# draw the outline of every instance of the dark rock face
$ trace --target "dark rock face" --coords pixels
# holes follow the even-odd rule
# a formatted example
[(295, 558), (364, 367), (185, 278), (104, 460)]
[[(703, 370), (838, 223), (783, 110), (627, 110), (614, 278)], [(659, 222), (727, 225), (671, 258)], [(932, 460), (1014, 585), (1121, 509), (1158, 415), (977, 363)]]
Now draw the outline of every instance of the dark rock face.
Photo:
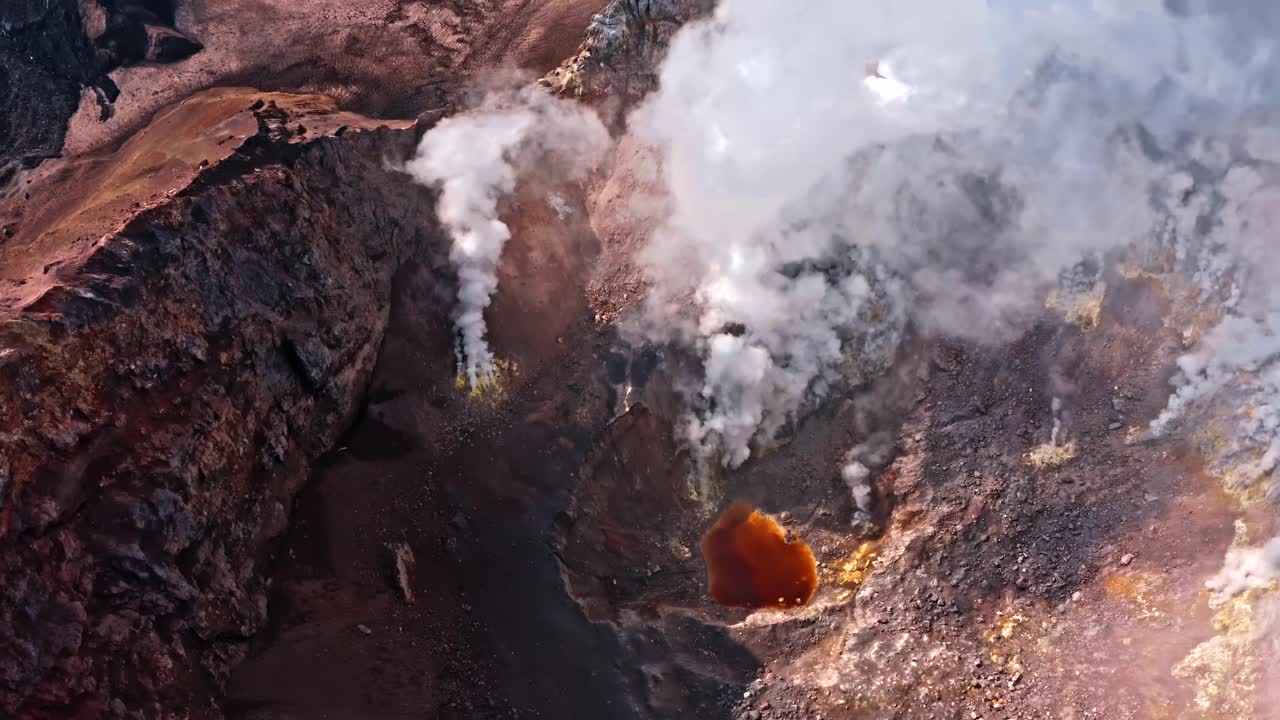
[(100, 0), (89, 5), (89, 11), (97, 16), (101, 25), (100, 32), (91, 32), (98, 55), (99, 64), (108, 69), (144, 61), (155, 62), (172, 62), (183, 59), (199, 51), (204, 46), (172, 27), (175, 17), (173, 0)]
[(103, 118), (109, 117), (119, 90), (107, 74), (115, 68), (140, 62), (175, 62), (200, 51), (203, 45), (175, 29), (173, 0), (7, 0), (0, 8), (0, 109), (0, 186), (13, 171), (14, 164), (29, 166), (61, 152), (68, 122), (79, 106), (82, 87), (93, 89), (102, 108)]
[(84, 28), (76, 0), (7, 0), (0, 8), (0, 106), (6, 110), (0, 113), (0, 182), (10, 170), (5, 169), (13, 163), (32, 163), (58, 154), (62, 146), (66, 122), (78, 107), (81, 87), (99, 85), (105, 90), (113, 87), (100, 69)]
[(203, 45), (173, 28), (153, 25), (144, 25), (147, 41), (145, 57), (148, 61), (157, 62), (174, 62), (185, 58), (201, 50)]
[[(321, 99), (276, 95), (269, 102), (223, 93), (209, 111), (235, 106), (217, 128), (253, 121), (258, 129), (219, 163), (200, 162), (192, 181), (132, 205), (132, 214), (112, 232), (93, 234), (73, 217), (34, 231), (46, 240), (71, 226), (70, 245), (91, 241), (91, 250), (45, 268), (55, 278), (38, 297), (0, 305), (0, 717), (201, 717), (266, 616), (272, 541), (285, 529), (291, 502), (315, 457), (327, 450), (356, 414), (383, 337), (394, 273), (404, 257), (432, 267), (431, 195), (383, 166), (383, 159), (411, 153), (416, 134), (338, 113)], [(0, 253), (21, 259), (43, 247), (20, 232)]]

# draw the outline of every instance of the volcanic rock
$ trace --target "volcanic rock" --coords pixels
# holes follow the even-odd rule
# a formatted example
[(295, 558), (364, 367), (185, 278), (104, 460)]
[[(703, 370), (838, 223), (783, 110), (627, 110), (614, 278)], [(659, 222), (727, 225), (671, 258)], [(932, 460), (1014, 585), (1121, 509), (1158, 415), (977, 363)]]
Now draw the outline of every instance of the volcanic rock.
[(92, 89), (101, 107), (101, 120), (110, 118), (119, 89), (107, 74), (116, 68), (144, 61), (163, 63), (179, 61), (203, 49), (200, 43), (173, 27), (175, 16), (172, 0), (13, 0), (0, 8), (0, 109), (0, 187), (14, 171), (14, 165), (29, 166), (60, 154), (70, 119), (80, 105), (81, 89)]
[[(454, 387), (452, 279), (430, 211), (435, 197), (391, 170), (414, 149), (415, 130), (342, 112), (327, 98), (233, 89), (186, 95), (221, 79), (332, 91), (344, 106), (414, 116), (505, 55), (546, 60), (564, 37), (532, 21), (589, 3), (529, 5), (491, 0), (437, 3), (252, 0), (186, 8), (220, 39), (177, 66), (117, 71), (131, 99), (101, 137), (76, 149), (108, 148), (160, 107), (183, 99), (111, 155), (46, 163), (11, 179), (0, 219), (0, 717), (437, 717), (442, 718), (965, 717), (1107, 713), (1121, 719), (1190, 711), (1201, 682), (1277, 687), (1246, 641), (1275, 606), (1205, 608), (1202, 584), (1237, 533), (1275, 534), (1258, 508), (1243, 514), (1179, 443), (1130, 444), (1103, 429), (1119, 417), (1141, 428), (1163, 404), (1178, 339), (1160, 283), (1136, 275), (1111, 277), (1095, 323), (1086, 330), (1039, 311), (1009, 342), (979, 345), (903, 334), (897, 324), (869, 337), (841, 336), (849, 359), (830, 401), (808, 406), (779, 443), (701, 484), (678, 433), (686, 409), (679, 386), (699, 377), (696, 357), (624, 343), (618, 325), (645, 295), (635, 258), (654, 222), (625, 212), (656, 185), (655, 158), (632, 137), (621, 141), (610, 166), (586, 188), (525, 176), (499, 209), (512, 231), (488, 317), (492, 344), (505, 360), (500, 392), (471, 394)], [(698, 540), (732, 498), (781, 518), (809, 543), (820, 582), (811, 601), (787, 608), (723, 608), (712, 599)], [(616, 120), (655, 85), (657, 62), (680, 22), (707, 14), (710, 2), (614, 0), (599, 14), (578, 54), (543, 82), (553, 91), (594, 103)], [(83, 36), (109, 63), (188, 53), (165, 3), (85, 3)], [(1075, 463), (1029, 471), (1023, 457), (1049, 435), (1056, 381), (1073, 380)], [(865, 461), (872, 518), (850, 533), (860, 503), (840, 478), (848, 451), (882, 435)], [(20, 1), (16, 7), (55, 39), (52, 5)], [(1116, 548), (1149, 547), (1138, 566), (1116, 569)], [(278, 21), (267, 29), (244, 7), (269, 8)]]
[[(431, 195), (384, 165), (383, 158), (411, 153), (415, 134), (406, 123), (379, 123), (339, 111), (328, 98), (227, 89), (202, 93), (164, 114), (112, 155), (42, 169), (30, 179), (30, 198), (13, 196), (0, 205), (0, 217), (17, 230), (0, 247), (0, 715), (40, 718), (134, 714), (169, 717), (200, 715), (265, 618), (272, 540), (286, 527), (292, 500), (315, 457), (328, 450), (357, 413), (386, 325), (391, 282), (404, 259), (432, 263)], [(309, 128), (304, 139), (287, 130), (300, 122)]]
[(92, 47), (85, 33), (76, 0), (7, 0), (0, 9), (0, 89), (0, 187), (14, 170), (13, 164), (33, 164), (60, 153), (67, 121), (78, 107), (81, 87), (95, 85), (111, 95), (115, 88), (99, 66)]
[(656, 87), (658, 66), (672, 37), (685, 22), (709, 15), (715, 4), (712, 0), (610, 0), (603, 10), (593, 17), (578, 52), (539, 81), (554, 93), (598, 103), (607, 99), (613, 106), (612, 120), (621, 121), (624, 108), (630, 106)]

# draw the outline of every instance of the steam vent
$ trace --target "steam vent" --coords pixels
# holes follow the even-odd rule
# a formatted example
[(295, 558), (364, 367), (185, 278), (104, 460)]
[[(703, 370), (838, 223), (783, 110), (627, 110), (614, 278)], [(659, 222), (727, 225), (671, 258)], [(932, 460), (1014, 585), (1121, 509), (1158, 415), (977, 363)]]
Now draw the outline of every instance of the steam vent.
[(702, 539), (701, 548), (707, 571), (708, 586), (711, 597), (723, 606), (756, 609), (790, 609), (803, 606), (809, 602), (817, 588), (818, 578), (816, 562), (808, 546), (801, 540), (792, 537), (772, 519), (755, 510), (748, 502), (740, 501), (724, 511), (715, 524)]
[(1280, 1), (865, 0), (0, 0), (0, 720), (1280, 720)]

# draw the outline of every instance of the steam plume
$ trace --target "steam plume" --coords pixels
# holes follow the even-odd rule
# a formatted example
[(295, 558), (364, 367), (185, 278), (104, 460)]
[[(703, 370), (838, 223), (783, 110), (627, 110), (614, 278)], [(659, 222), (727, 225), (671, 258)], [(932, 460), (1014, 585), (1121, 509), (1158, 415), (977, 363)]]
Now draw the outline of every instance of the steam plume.
[(893, 442), (889, 434), (881, 432), (873, 435), (849, 450), (845, 455), (840, 473), (841, 477), (849, 491), (853, 504), (853, 524), (871, 523), (875, 508), (872, 481), (873, 473), (883, 469), (892, 459)]
[(671, 211), (645, 256), (652, 285), (645, 323), (653, 339), (689, 344), (703, 357), (706, 378), (695, 394), (688, 439), (707, 458), (735, 467), (833, 388), (865, 379), (864, 365), (883, 361), (906, 317), (927, 331), (987, 340), (1005, 340), (1024, 327), (1046, 289), (1071, 267), (1125, 245), (1149, 240), (1160, 219), (1151, 191), (1171, 170), (1150, 145), (1224, 121), (1248, 94), (1219, 48), (1213, 20), (1172, 18), (1157, 4), (1057, 3), (1038, 11), (986, 0), (880, 2), (729, 0), (708, 21), (688, 26), (677, 36), (661, 71), (661, 88), (631, 119), (632, 130), (661, 151)]
[[(1188, 0), (1173, 14), (1160, 1), (1024, 3), (1005, 0), (871, 2), (867, 0), (815, 0), (798, 5), (765, 0), (723, 0), (712, 18), (686, 26), (673, 42), (660, 73), (661, 87), (630, 118), (631, 131), (660, 154), (666, 215), (642, 257), (651, 285), (639, 329), (648, 339), (688, 346), (701, 358), (704, 375), (692, 392), (686, 438), (704, 460), (735, 467), (827, 395), (866, 380), (889, 359), (907, 321), (927, 332), (1000, 342), (1017, 335), (1038, 312), (1043, 293), (1125, 247), (1137, 254), (1171, 249), (1218, 301), (1226, 287), (1229, 315), (1182, 363), (1179, 391), (1154, 428), (1164, 430), (1191, 406), (1219, 393), (1240, 370), (1249, 370), (1255, 404), (1240, 422), (1243, 436), (1268, 448), (1252, 471), (1273, 472), (1280, 456), (1279, 299), (1268, 289), (1264, 271), (1279, 259), (1258, 234), (1275, 202), (1269, 174), (1256, 168), (1280, 155), (1246, 137), (1242, 159), (1233, 136), (1280, 84), (1264, 31), (1243, 32), (1267, 8), (1248, 1), (1224, 15)], [(453, 257), (459, 271), (460, 365), (474, 385), (493, 374), (483, 315), (496, 286), (497, 259), (511, 231), (498, 217), (498, 203), (531, 157), (560, 156), (581, 173), (605, 145), (603, 128), (577, 106), (526, 90), (490, 97), (476, 112), (444, 122), (426, 136), (411, 170), (420, 181), (441, 184), (440, 215), (455, 237)]]
[[(1241, 490), (1260, 479), (1274, 478), (1280, 461), (1280, 289), (1275, 286), (1274, 273), (1280, 266), (1280, 249), (1269, 235), (1280, 199), (1280, 188), (1265, 179), (1266, 166), (1254, 157), (1249, 164), (1231, 168), (1217, 185), (1219, 199), (1214, 228), (1207, 239), (1216, 252), (1204, 252), (1193, 260), (1200, 289), (1209, 302), (1221, 302), (1225, 317), (1202, 338), (1194, 349), (1179, 359), (1179, 374), (1173, 379), (1177, 388), (1164, 412), (1151, 424), (1155, 434), (1165, 433), (1186, 416), (1203, 421), (1219, 406), (1233, 405), (1233, 429), (1226, 434), (1229, 443), (1223, 459), (1246, 458), (1230, 467), (1228, 481)], [(1253, 153), (1267, 152), (1253, 143)]]
[(1280, 538), (1275, 538), (1261, 547), (1247, 547), (1231, 548), (1228, 552), (1223, 569), (1207, 583), (1208, 588), (1221, 597), (1232, 597), (1253, 589), (1261, 590), (1269, 588), (1275, 581), (1280, 580)]
[(533, 87), (489, 94), (480, 106), (469, 113), (445, 119), (423, 136), (416, 157), (407, 164), (407, 170), (418, 182), (440, 186), (437, 214), (454, 239), (450, 254), (458, 274), (458, 304), (453, 314), (459, 335), (458, 350), (459, 369), (474, 389), (494, 379), (494, 356), (487, 343), (484, 313), (498, 285), (498, 260), (512, 231), (499, 217), (499, 202), (514, 190), (520, 172), (535, 163), (555, 166), (568, 179), (579, 178), (591, 170), (602, 156), (609, 143), (607, 132), (595, 114), (578, 104), (556, 99)]

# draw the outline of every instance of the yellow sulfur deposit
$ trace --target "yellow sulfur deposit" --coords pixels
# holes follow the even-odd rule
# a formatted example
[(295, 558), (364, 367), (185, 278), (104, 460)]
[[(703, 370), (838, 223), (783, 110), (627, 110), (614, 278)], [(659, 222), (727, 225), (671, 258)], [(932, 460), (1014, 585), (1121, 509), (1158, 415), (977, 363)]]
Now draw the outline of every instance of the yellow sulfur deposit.
[(866, 542), (856, 549), (839, 568), (838, 582), (842, 585), (849, 586), (860, 585), (865, 579), (877, 557), (874, 543)]
[(509, 360), (495, 359), (494, 364), (494, 373), (491, 379), (481, 379), (475, 386), (471, 386), (465, 373), (459, 372), (455, 378), (455, 389), (468, 394), (470, 400), (494, 404), (505, 398), (508, 384), (516, 369), (515, 363)]
[(1051, 443), (1045, 443), (1030, 451), (1025, 457), (1026, 462), (1039, 470), (1057, 468), (1069, 463), (1077, 456), (1077, 448), (1074, 442), (1063, 445), (1055, 445)]

